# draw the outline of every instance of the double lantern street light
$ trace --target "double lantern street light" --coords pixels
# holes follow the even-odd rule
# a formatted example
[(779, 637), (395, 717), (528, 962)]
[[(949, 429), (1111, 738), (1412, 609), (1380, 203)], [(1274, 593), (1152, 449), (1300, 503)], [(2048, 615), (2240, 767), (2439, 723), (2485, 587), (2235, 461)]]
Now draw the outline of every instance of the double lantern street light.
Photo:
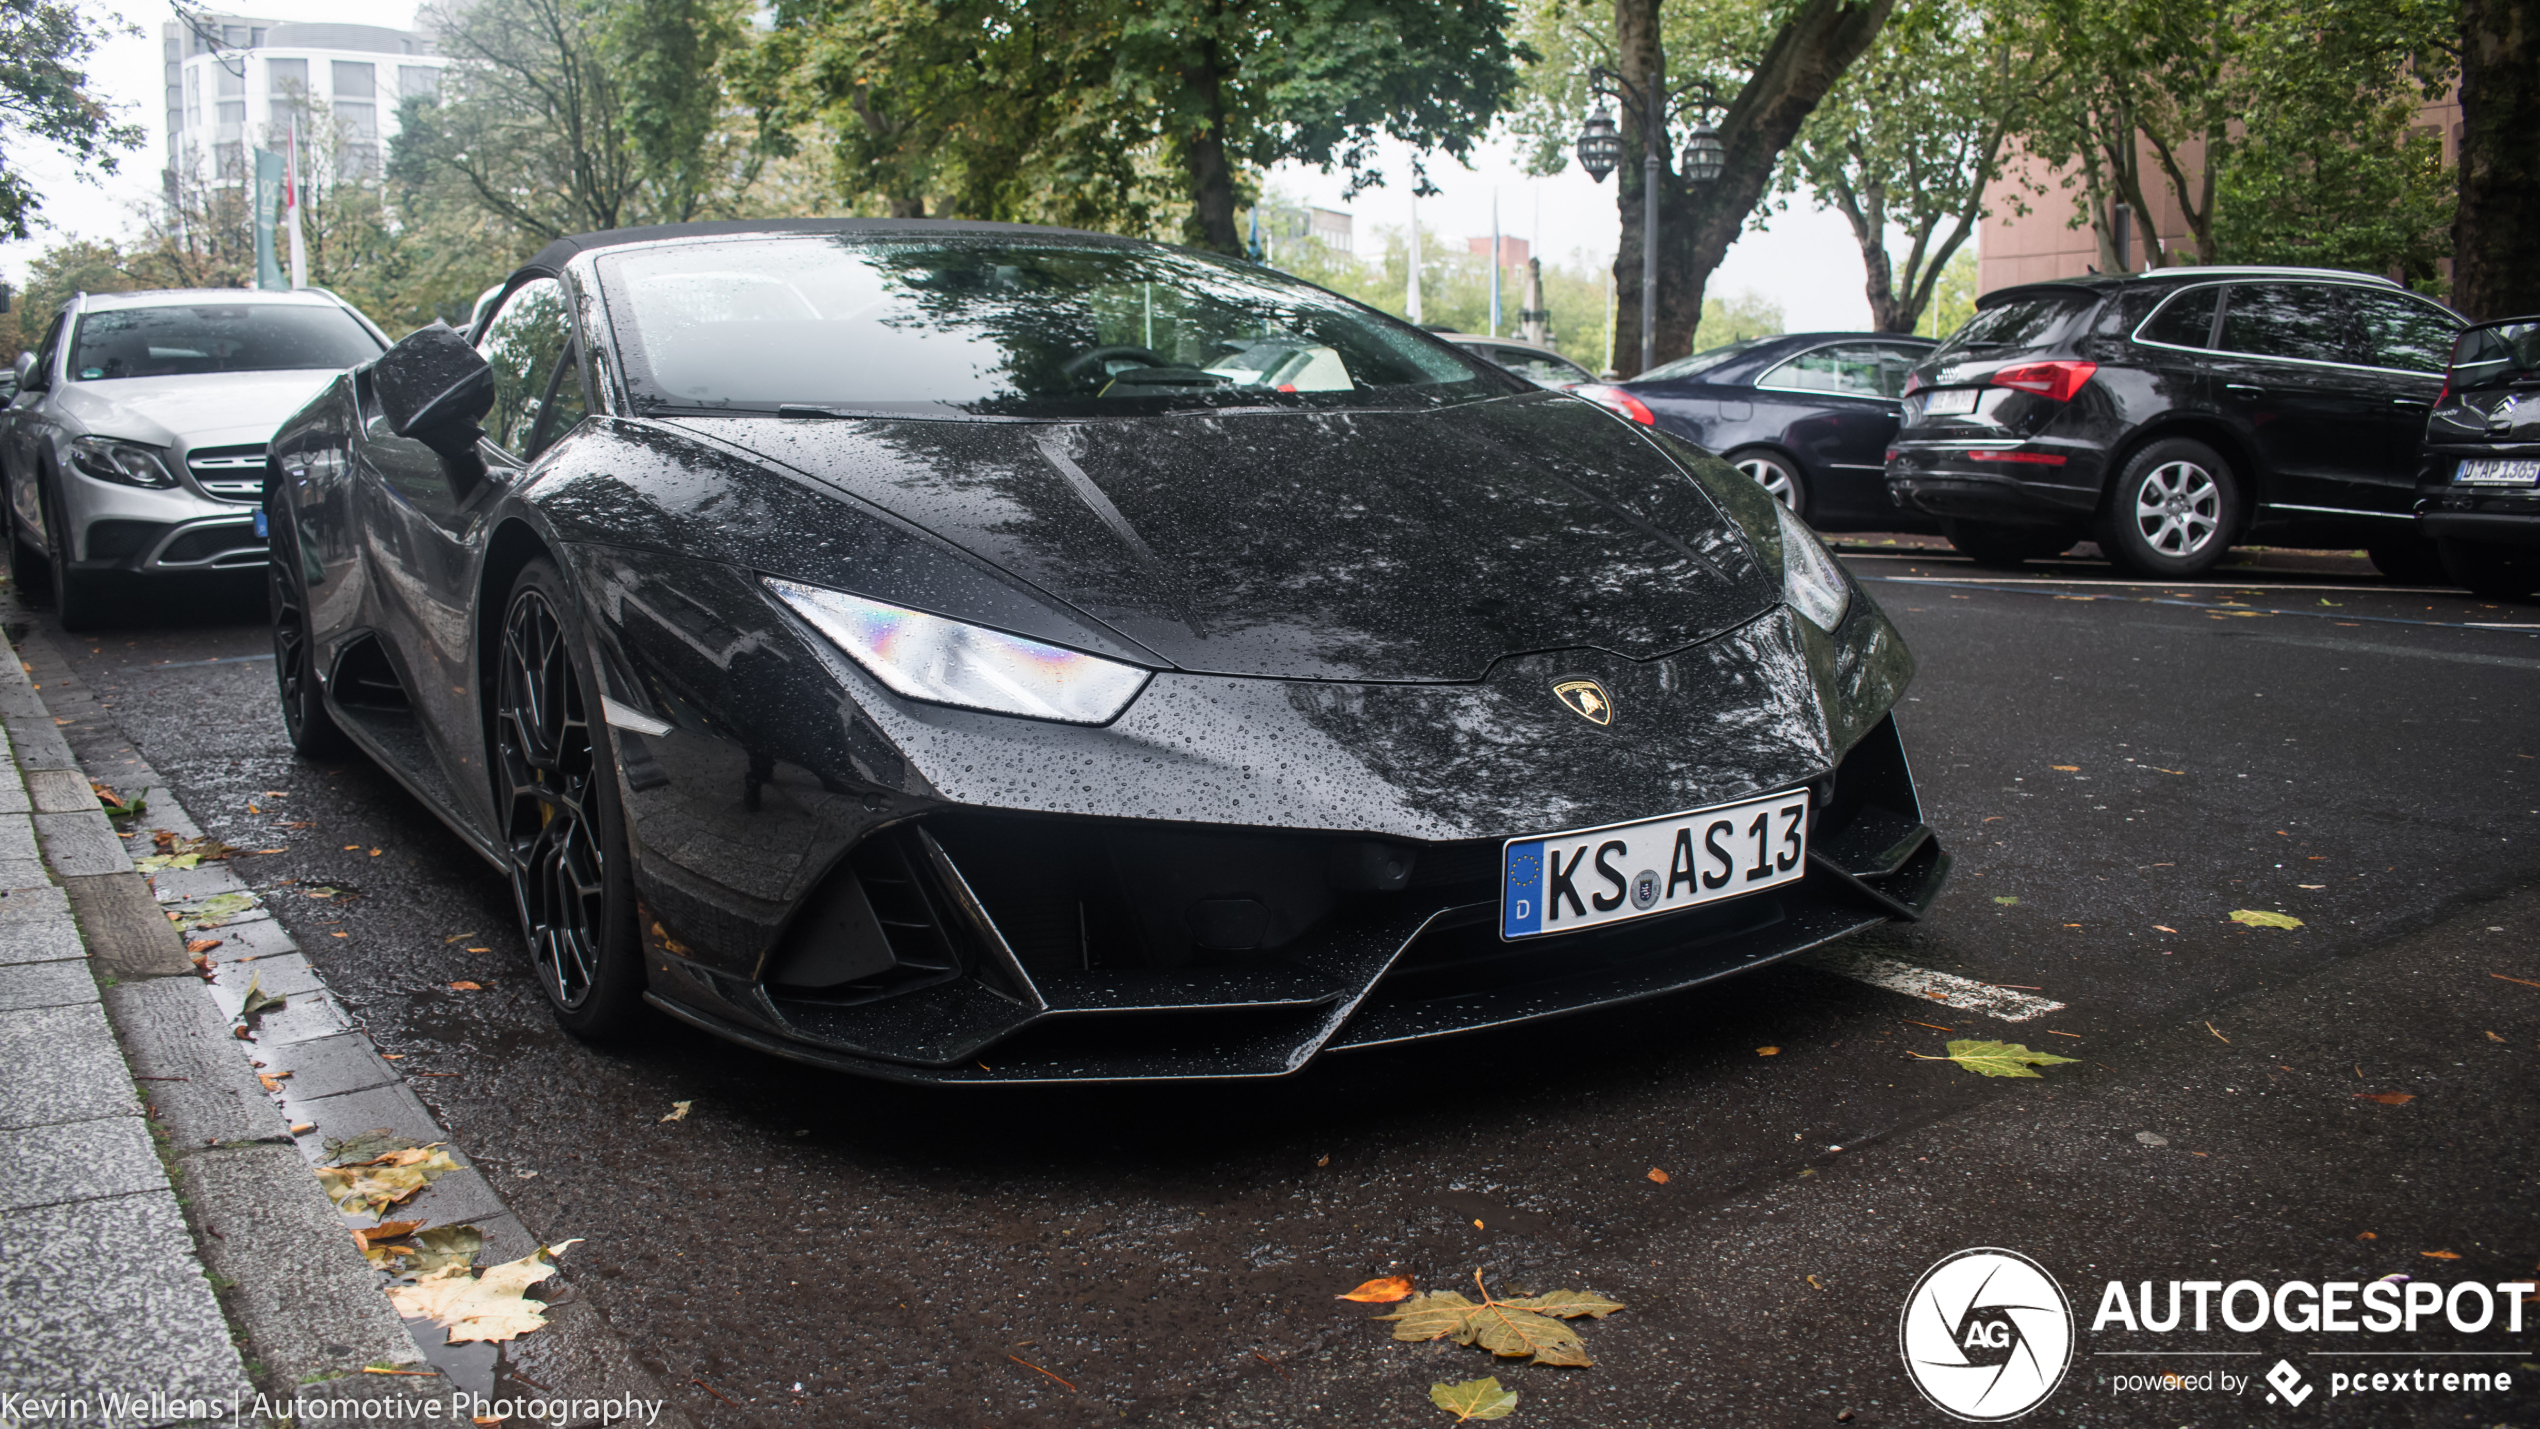
[[(1654, 83), (1645, 90), (1631, 85), (1618, 74), (1599, 66), (1590, 71), (1592, 93), (1617, 98), (1637, 109), (1645, 142), (1644, 219), (1639, 370), (1644, 373), (1654, 365), (1655, 319), (1662, 164), (1660, 143), (1665, 97)], [(1620, 165), (1624, 145), (1609, 110), (1601, 103), (1587, 119), (1574, 149), (1583, 168), (1599, 183)], [(1685, 177), (1696, 185), (1716, 181), (1724, 166), (1724, 150), (1716, 130), (1707, 123), (1697, 124), (1686, 146)]]

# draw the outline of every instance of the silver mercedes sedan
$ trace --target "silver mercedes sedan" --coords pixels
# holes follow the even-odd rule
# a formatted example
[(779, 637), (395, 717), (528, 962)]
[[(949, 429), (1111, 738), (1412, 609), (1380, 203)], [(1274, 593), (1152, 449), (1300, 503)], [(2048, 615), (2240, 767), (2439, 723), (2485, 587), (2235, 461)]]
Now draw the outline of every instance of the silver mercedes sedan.
[(328, 292), (202, 289), (78, 295), (62, 306), (37, 350), (16, 359), (17, 393), (0, 412), (0, 482), (4, 482), (13, 581), (24, 595), (51, 600), (65, 629), (91, 627), (117, 594), (178, 573), (261, 570), (268, 557), (256, 523), (263, 492), (267, 441), (282, 420), (307, 402), (334, 374), (377, 357), (389, 340), (366, 316)]

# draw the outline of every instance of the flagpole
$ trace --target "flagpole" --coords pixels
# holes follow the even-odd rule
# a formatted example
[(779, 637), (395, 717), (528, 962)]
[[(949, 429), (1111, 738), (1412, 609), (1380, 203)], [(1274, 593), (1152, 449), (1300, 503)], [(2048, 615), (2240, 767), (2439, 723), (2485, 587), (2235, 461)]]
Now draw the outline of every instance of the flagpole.
[(307, 288), (307, 273), (300, 212), (299, 187), (297, 169), (296, 114), (290, 122), (287, 144), (287, 162), (285, 184), (285, 208), (289, 229), (291, 286), (294, 290)]

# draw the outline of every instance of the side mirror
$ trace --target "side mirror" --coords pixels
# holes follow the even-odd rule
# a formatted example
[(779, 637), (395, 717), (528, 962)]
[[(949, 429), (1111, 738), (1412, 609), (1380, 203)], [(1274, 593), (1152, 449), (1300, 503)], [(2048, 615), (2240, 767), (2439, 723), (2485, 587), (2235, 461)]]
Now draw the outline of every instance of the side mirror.
[(42, 385), (36, 378), (38, 358), (32, 351), (22, 351), (13, 365), (14, 385), (19, 390), (28, 390)]
[(461, 335), (441, 321), (412, 333), (371, 364), (371, 385), (392, 433), (418, 441), (441, 456), (453, 479), (465, 486), (485, 473), (475, 445), (485, 435), (479, 421), (491, 410), (495, 395), (492, 369)]

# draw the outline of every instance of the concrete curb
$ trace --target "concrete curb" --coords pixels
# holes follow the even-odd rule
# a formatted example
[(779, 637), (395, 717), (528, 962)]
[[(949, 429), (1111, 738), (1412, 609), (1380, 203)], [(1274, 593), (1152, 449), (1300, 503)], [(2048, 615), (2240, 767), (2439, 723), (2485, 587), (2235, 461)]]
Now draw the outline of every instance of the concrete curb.
[[(20, 638), (21, 655), (45, 686), (39, 697), (15, 661), (0, 673), (0, 721), (42, 747), (30, 781), (29, 822), (58, 875), (106, 991), (103, 1003), (138, 1074), (186, 1199), (202, 1261), (225, 1283), (220, 1300), (252, 1352), (256, 1380), (275, 1398), (410, 1402), (458, 1392), (489, 1398), (564, 1396), (576, 1401), (649, 1400), (661, 1404), (653, 1423), (688, 1425), (594, 1307), (571, 1287), (571, 1261), (554, 1281), (547, 1327), (503, 1346), (444, 1347), (430, 1322), (400, 1322), (347, 1230), (371, 1219), (340, 1215), (308, 1172), (325, 1157), (325, 1142), (385, 1126), (420, 1142), (450, 1142), (427, 1108), (348, 1016), (262, 900), (227, 861), (142, 876), (97, 803), (62, 731), (83, 736), (90, 766), (106, 770), (121, 795), (147, 800), (139, 827), (196, 839), (203, 834), (149, 764), (127, 746), (42, 633)], [(539, 1244), (473, 1167), (439, 1178), (392, 1214), (441, 1226), (475, 1224), (485, 1235), (479, 1265), (519, 1258)], [(250, 1041), (233, 1032), (250, 985), (287, 1000), (255, 1020)], [(364, 1365), (427, 1368), (436, 1376), (370, 1376)], [(0, 1010), (7, 1007), (8, 954), (0, 951)], [(217, 942), (196, 965), (186, 938)], [(0, 832), (0, 873), (12, 852)], [(47, 810), (85, 797), (85, 809)], [(269, 1094), (258, 1070), (280, 1086)]]

